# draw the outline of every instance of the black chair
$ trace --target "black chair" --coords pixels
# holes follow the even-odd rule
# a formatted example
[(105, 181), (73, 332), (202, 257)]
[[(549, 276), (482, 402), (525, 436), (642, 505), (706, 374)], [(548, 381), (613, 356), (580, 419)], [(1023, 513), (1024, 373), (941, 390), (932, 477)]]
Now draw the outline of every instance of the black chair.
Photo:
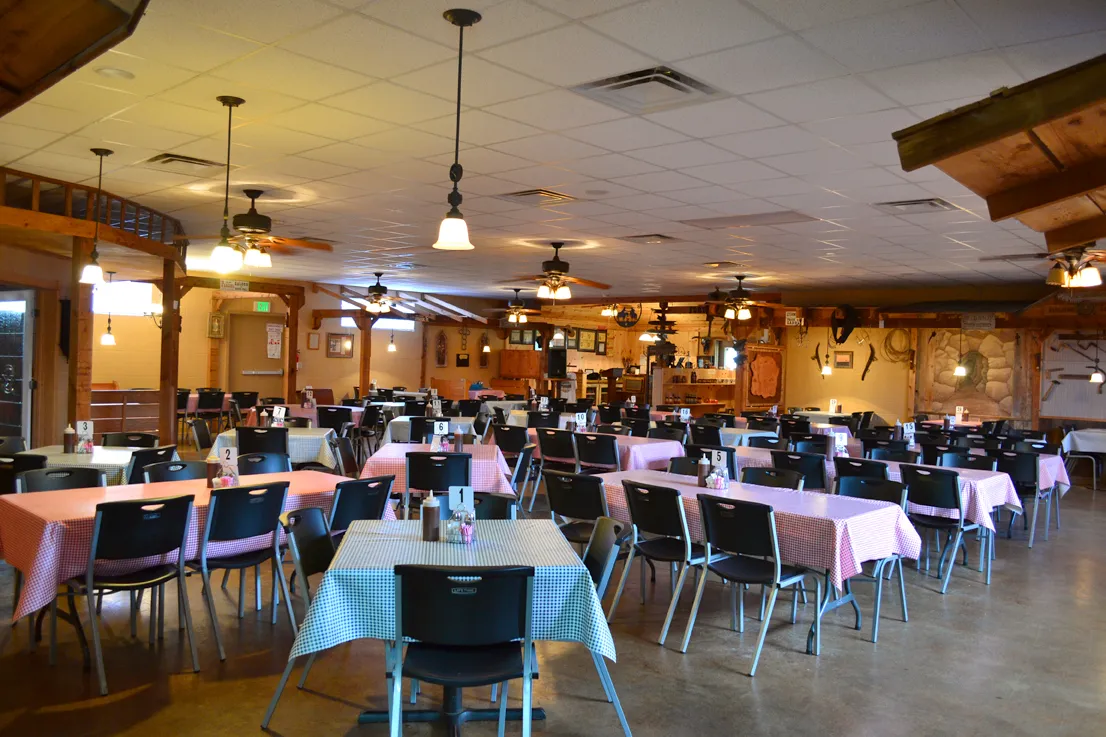
[(395, 475), (388, 475), (363, 479), (343, 481), (336, 485), (328, 526), (332, 533), (336, 531), (345, 531), (354, 520), (382, 520), (395, 482)]
[(240, 476), (276, 473), (287, 473), (292, 471), (291, 461), (287, 454), (277, 453), (248, 453), (238, 456), (238, 471)]
[[(888, 480), (857, 476), (838, 477), (837, 492), (840, 496), (887, 502), (906, 510), (907, 494), (905, 484)], [(875, 599), (873, 617), (872, 642), (878, 641), (884, 572), (887, 565), (892, 566), (886, 577), (890, 581), (890, 575), (897, 569), (903, 622), (908, 621), (907, 603), (901, 555), (893, 554), (886, 558), (877, 560), (871, 575), (863, 574), (852, 577), (851, 581), (875, 583)]]
[(551, 411), (527, 411), (527, 428), (550, 428), (557, 429), (559, 426), (559, 414)]
[(668, 473), (691, 476), (698, 476), (698, 469), (699, 463), (698, 459), (690, 458), (686, 456), (679, 456), (670, 458), (667, 470)]
[(150, 483), (198, 479), (206, 479), (206, 461), (182, 461), (178, 460), (148, 464), (143, 467), (144, 481)]
[(413, 490), (427, 492), (447, 492), (451, 486), (471, 486), (471, 476), (472, 456), (468, 453), (440, 452), (413, 452), (406, 454), (406, 487), (403, 494), (404, 520), (410, 517), (410, 495)]
[(353, 436), (357, 443), (358, 461), (363, 464), (367, 457), (378, 448), (379, 437), (383, 430), (383, 416), (380, 406), (366, 405), (363, 409), (359, 422), (353, 431)]
[(1029, 452), (1048, 455), (1059, 455), (1061, 451), (1061, 446), (1042, 441), (1030, 440), (1023, 440), (1014, 444), (1013, 450), (1020, 452)]
[(608, 405), (601, 405), (597, 406), (599, 422), (606, 424), (617, 424), (622, 422), (622, 411), (620, 407), (615, 407)]
[(731, 446), (715, 445), (704, 445), (688, 444), (685, 448), (685, 452), (687, 456), (696, 460), (704, 456), (713, 463), (713, 459), (714, 451), (721, 451), (725, 454), (728, 473), (730, 480), (737, 480), (737, 474), (736, 449)]
[(921, 450), (921, 464), (926, 465), (935, 466), (940, 464), (940, 459), (943, 454), (958, 451), (951, 443), (920, 443), (919, 446)]
[(508, 424), (508, 416), (506, 412), (502, 407), (494, 406), (492, 408), (495, 418), (495, 424), (501, 424), (505, 425)]
[[(15, 493), (15, 474), (22, 471), (45, 468), (46, 457), (17, 451), (0, 452), (0, 494)], [(22, 438), (4, 438), (8, 443), (8, 448), (15, 448), (23, 445)]]
[(736, 415), (729, 413), (704, 413), (704, 418), (712, 420), (716, 420), (721, 422), (721, 426), (729, 428), (737, 428)]
[(684, 443), (686, 438), (686, 427), (680, 423), (680, 427), (667, 427), (661, 426), (659, 422), (657, 427), (651, 428), (647, 430), (646, 437), (654, 439), (672, 440), (680, 443)]
[[(955, 515), (950, 517), (920, 512), (908, 511), (908, 517), (916, 528), (939, 535), (944, 532), (948, 539), (941, 552), (938, 563), (938, 575), (942, 580), (941, 593), (945, 594), (960, 548), (964, 532), (978, 529), (983, 530), (978, 524), (965, 522), (958, 471), (903, 464), (900, 468), (901, 479), (907, 488), (908, 501), (911, 507), (924, 507), (944, 510)], [(993, 535), (985, 534), (980, 557), (986, 559), (986, 582), (990, 583), (991, 557), (993, 550)], [(929, 566), (928, 535), (922, 534), (923, 540), (926, 571)], [(941, 570), (948, 556), (948, 570), (942, 575)], [(965, 564), (967, 561), (967, 553), (965, 549)]]
[(178, 426), (178, 435), (184, 435), (185, 425), (188, 419), (188, 406), (191, 390), (186, 388), (177, 388), (177, 404), (176, 415)]
[[(533, 468), (533, 455), (537, 447), (536, 444), (526, 444), (516, 457), (510, 478), (511, 487), (518, 496), (520, 506), (523, 501)], [(537, 479), (535, 476), (534, 492), (536, 495)]]
[(871, 449), (869, 457), (872, 460), (887, 462), (895, 462), (916, 464), (918, 462), (919, 452), (908, 450), (898, 450), (879, 447)]
[(546, 471), (543, 476), (551, 514), (554, 520), (562, 518), (558, 526), (570, 543), (581, 545), (587, 543), (593, 532), (595, 521), (601, 517), (609, 516), (603, 480), (595, 476), (567, 473), (556, 471)]
[(862, 439), (863, 454), (865, 458), (870, 458), (873, 450), (877, 448), (895, 451), (908, 451), (907, 441), (903, 440)]
[(595, 584), (597, 596), (601, 602), (609, 585), (610, 579), (619, 556), (624, 525), (607, 516), (596, 519), (593, 531), (582, 556), (582, 561)]
[(602, 473), (622, 470), (617, 436), (610, 434), (588, 433), (577, 432), (574, 437), (577, 453), (579, 472), (584, 473)]
[[(233, 391), (231, 394), (231, 399), (236, 402), (241, 409), (246, 410), (254, 408), (258, 403), (259, 392), (253, 391)], [(284, 403), (282, 399), (280, 403)]]
[[(261, 564), (270, 561), (272, 578), (271, 623), (277, 624), (278, 587), (288, 609), (294, 635), (297, 629), (291, 607), (286, 580), (280, 568), (282, 561), (279, 520), (289, 487), (289, 481), (280, 481), (259, 485), (212, 489), (198, 559), (187, 563), (191, 569), (199, 572), (203, 580), (203, 591), (221, 662), (226, 660), (210, 576), (211, 570), (239, 571), (238, 619), (243, 619), (245, 612), (245, 571), (254, 568), (256, 610), (261, 610)], [(254, 538), (263, 535), (272, 535), (270, 546), (242, 553), (211, 556), (209, 549), (212, 543), (229, 542)]]
[(859, 440), (863, 441), (868, 440), (879, 440), (890, 441), (894, 439), (894, 428), (880, 429), (867, 428), (858, 430), (854, 436)]
[(631, 435), (635, 437), (649, 437), (651, 429), (651, 422), (648, 418), (644, 419), (633, 419), (627, 418), (627, 421), (631, 429)]
[(220, 430), (225, 421), (226, 415), (224, 407), (226, 397), (222, 389), (214, 388), (202, 388), (197, 391), (198, 395), (196, 417), (206, 420), (216, 420), (216, 427)]
[(721, 432), (720, 426), (712, 425), (692, 424), (690, 427), (690, 433), (691, 443), (698, 445), (713, 445), (718, 446), (722, 445)]
[[(106, 593), (129, 591), (133, 599), (136, 593), (150, 590), (150, 646), (155, 645), (155, 622), (158, 639), (164, 635), (165, 584), (175, 580), (177, 584), (179, 622), (188, 636), (193, 672), (199, 672), (198, 653), (185, 580), (185, 557), (194, 497), (188, 496), (97, 503), (86, 570), (84, 574), (66, 582), (71, 617), (77, 618), (74, 596), (86, 596), (92, 639), (92, 646), (101, 697), (108, 694), (108, 689), (104, 666), (96, 599)], [(155, 565), (129, 573), (109, 575), (95, 573), (96, 562), (154, 558), (168, 555), (176, 551), (177, 562)], [(51, 665), (56, 661), (56, 637), (57, 601), (51, 601)]]
[(311, 427), (311, 421), (309, 417), (295, 416), (286, 416), (284, 423), (285, 428), (298, 428), (305, 429)]
[(990, 456), (966, 453), (950, 452), (940, 454), (938, 465), (948, 468), (981, 470), (988, 471), (995, 471), (997, 467), (997, 459)]
[[(546, 469), (574, 473), (579, 471), (574, 433), (569, 431), (543, 427), (536, 430), (539, 450), (541, 455), (539, 467), (539, 475), (543, 475)], [(533, 503), (531, 498), (531, 509)]]
[[(1033, 499), (1032, 519), (1025, 518), (1029, 529), (1028, 547), (1032, 548), (1034, 543), (1040, 500), (1046, 500), (1046, 516), (1044, 532), (1045, 540), (1048, 540), (1052, 505), (1055, 497), (1057, 513), (1057, 530), (1060, 526), (1059, 495), (1054, 486), (1044, 489), (1040, 488), (1039, 467), (1039, 458), (1037, 452), (1000, 450), (990, 452), (997, 460), (997, 471), (1008, 474), (1022, 503), (1023, 511), (1026, 507), (1026, 500)], [(1007, 532), (1008, 539), (1012, 536), (1013, 523), (1018, 513), (1011, 514)]]
[(462, 399), (455, 403), (460, 412), (460, 416), (467, 417), (476, 417), (481, 411), (482, 401), (478, 399)]
[(857, 459), (846, 457), (836, 457), (833, 459), (835, 470), (835, 477), (839, 480), (843, 477), (860, 477), (878, 479), (888, 479), (888, 468), (886, 464), (878, 461)]
[[(641, 597), (644, 605), (646, 561), (674, 564), (678, 566), (671, 600), (658, 642), (664, 645), (689, 568), (700, 568), (706, 563), (705, 548), (690, 539), (682, 497), (676, 489), (623, 480), (623, 484), (631, 523), (630, 550), (619, 584), (608, 614), (608, 622), (613, 618), (630, 572), (635, 556), (641, 556)], [(649, 539), (641, 537), (643, 532)]]
[(766, 436), (752, 436), (746, 438), (748, 448), (753, 448), (775, 450), (788, 450), (789, 444), (787, 440), (783, 438)]
[[(101, 487), (107, 487), (106, 475), (104, 471), (90, 467), (45, 467), (40, 469), (17, 472), (15, 476), (16, 493), (26, 493)], [(15, 458), (22, 458), (21, 454)]]
[(337, 461), (337, 470), (340, 474), (349, 478), (358, 478), (361, 468), (358, 463), (353, 447), (351, 437), (330, 437), (327, 441), (333, 455)]
[[(778, 594), (781, 589), (793, 587), (791, 622), (796, 623), (798, 591), (804, 588), (807, 571), (781, 563), (774, 511), (769, 505), (736, 500), (700, 493), (698, 497), (704, 534), (706, 568), (701, 575), (680, 651), (686, 652), (705, 587), (708, 571), (731, 583), (732, 597), (731, 627), (738, 631), (744, 631), (744, 606), (743, 585), (760, 585), (770, 591), (749, 673), (754, 677)], [(815, 574), (816, 602), (821, 598), (821, 582)]]
[(518, 456), (529, 442), (528, 429), (520, 426), (505, 424), (492, 424), (493, 440), (509, 463)]
[(281, 405), (285, 404), (285, 397), (281, 396), (272, 396), (268, 397), (262, 397), (258, 399), (257, 404), (270, 406), (273, 405)]
[(407, 416), (414, 416), (425, 415), (428, 402), (425, 400), (405, 400), (404, 405), (403, 414)]
[(629, 426), (614, 425), (608, 424), (600, 424), (596, 427), (595, 432), (605, 434), (629, 436), (632, 430)]
[(791, 420), (785, 419), (781, 419), (778, 433), (781, 438), (790, 439), (794, 435), (807, 435), (811, 433), (811, 424), (809, 420), (805, 419)]
[(433, 423), (449, 419), (450, 418), (439, 416), (435, 417), (415, 416), (409, 417), (409, 436), (407, 442), (415, 444), (422, 444), (429, 443), (434, 431)]
[(754, 417), (747, 420), (747, 428), (751, 430), (766, 431), (779, 434), (779, 420), (775, 418), (758, 418)]
[(796, 441), (792, 439), (792, 448), (795, 452), (806, 453), (815, 453), (829, 457), (833, 457), (830, 442), (833, 436), (825, 435), (816, 440), (805, 439)]
[(802, 491), (804, 481), (803, 476), (799, 471), (762, 467), (746, 467), (742, 469), (741, 480), (742, 484), (750, 484), (774, 488), (781, 488)]
[(339, 406), (318, 406), (316, 409), (318, 420), (318, 427), (332, 429), (336, 435), (343, 435), (347, 434), (347, 428), (352, 425), (352, 408)]
[[(334, 557), (336, 545), (323, 510), (317, 507), (310, 507), (280, 514), (279, 523), (284, 532), (294, 568), (294, 576), (298, 583), (296, 593), (302, 597), (305, 616), (311, 602), (310, 576), (326, 572)], [(295, 618), (293, 608), (289, 605), (287, 609), (293, 631), (300, 625)], [(298, 687), (303, 687), (313, 661), (312, 657), (308, 661)], [(283, 688), (283, 683), (278, 690), (277, 697)], [(266, 715), (266, 724), (272, 713)]]
[(875, 414), (874, 411), (864, 411), (861, 416), (859, 423), (859, 429), (866, 429), (870, 427)]
[(279, 428), (239, 427), (235, 429), (236, 437), (236, 445), (240, 455), (258, 453), (279, 454), (288, 455), (288, 428)]
[(773, 468), (797, 471), (802, 474), (804, 481), (804, 490), (828, 490), (826, 467), (826, 457), (820, 454), (777, 451), (771, 451)]
[(475, 416), (472, 425), (472, 435), (474, 443), (481, 444), (485, 442), (487, 433), (490, 423), (488, 416), (484, 414), (479, 414)]
[[(172, 461), (176, 453), (176, 445), (169, 445), (164, 447), (146, 448), (132, 452), (131, 459), (125, 473), (126, 483), (131, 484), (145, 483), (145, 467), (148, 465)], [(204, 476), (206, 479), (206, 470)]]
[(101, 437), (101, 443), (102, 447), (120, 447), (153, 448), (158, 446), (159, 442), (159, 436), (151, 433), (133, 432), (104, 432)]
[(650, 420), (649, 408), (645, 407), (625, 407), (623, 410), (625, 417), (629, 420)]
[(517, 510), (520, 500), (514, 495), (489, 492), (473, 492), (474, 518), (478, 520), (512, 520), (517, 519)]

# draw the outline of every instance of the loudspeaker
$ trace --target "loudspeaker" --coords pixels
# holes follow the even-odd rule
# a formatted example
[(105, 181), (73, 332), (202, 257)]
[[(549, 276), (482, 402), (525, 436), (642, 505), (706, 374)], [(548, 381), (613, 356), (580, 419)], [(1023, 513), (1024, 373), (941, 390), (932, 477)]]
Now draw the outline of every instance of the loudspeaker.
[(564, 348), (550, 348), (548, 354), (548, 374), (549, 378), (563, 379), (567, 377), (567, 350)]
[(59, 348), (62, 355), (68, 360), (70, 348), (71, 303), (69, 299), (60, 299), (59, 326)]

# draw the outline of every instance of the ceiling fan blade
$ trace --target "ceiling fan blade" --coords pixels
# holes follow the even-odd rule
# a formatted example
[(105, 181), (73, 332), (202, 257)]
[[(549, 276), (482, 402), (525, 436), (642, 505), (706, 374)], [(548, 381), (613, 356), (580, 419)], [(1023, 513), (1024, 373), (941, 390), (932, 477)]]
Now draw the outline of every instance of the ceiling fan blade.
[(519, 276), (498, 282), (500, 284), (511, 284), (520, 281), (541, 281), (549, 278), (544, 274), (540, 274), (536, 275), (529, 275)]
[(195, 242), (198, 241), (217, 240), (221, 237), (219, 234), (209, 235), (193, 235), (181, 234), (173, 237), (173, 243), (179, 243), (185, 241)]
[(978, 261), (982, 262), (995, 261), (1009, 261), (1032, 260), (1047, 258), (1053, 255), (1049, 253), (1039, 253), (1029, 253), (1013, 254), (997, 256), (988, 256), (979, 258)]
[(572, 276), (561, 276), (562, 281), (603, 290), (611, 289), (611, 285), (603, 283)]
[(324, 252), (333, 252), (332, 244), (316, 241), (289, 238), (281, 236), (270, 236), (263, 238), (274, 243), (279, 243), (285, 246), (312, 250)]

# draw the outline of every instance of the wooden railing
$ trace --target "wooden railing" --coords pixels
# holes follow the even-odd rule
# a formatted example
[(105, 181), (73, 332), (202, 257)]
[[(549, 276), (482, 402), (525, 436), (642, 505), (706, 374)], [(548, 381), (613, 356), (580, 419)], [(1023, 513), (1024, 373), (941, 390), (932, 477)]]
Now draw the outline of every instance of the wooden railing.
[(159, 432), (159, 391), (155, 389), (132, 389), (130, 390), (92, 390), (90, 407), (97, 443), (103, 432)]

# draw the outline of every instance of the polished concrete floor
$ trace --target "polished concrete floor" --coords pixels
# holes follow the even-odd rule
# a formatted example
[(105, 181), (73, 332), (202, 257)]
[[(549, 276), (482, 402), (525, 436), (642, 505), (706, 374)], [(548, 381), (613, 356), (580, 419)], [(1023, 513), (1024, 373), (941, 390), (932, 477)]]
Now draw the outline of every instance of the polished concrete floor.
[[(803, 653), (814, 604), (801, 607), (799, 625), (790, 625), (783, 610), (774, 616), (756, 679), (746, 676), (759, 622), (750, 617), (743, 636), (729, 630), (728, 600), (719, 584), (710, 583), (687, 655), (677, 651), (692, 595), (686, 590), (666, 647), (656, 643), (668, 600), (667, 572), (648, 588), (646, 607), (639, 604), (636, 571), (612, 627), (619, 658), (610, 668), (631, 727), (638, 737), (681, 735), (871, 735), (880, 737), (946, 735), (1100, 735), (1106, 733), (1106, 492), (1096, 500), (1089, 490), (1076, 487), (1063, 500), (1063, 529), (1027, 550), (1025, 538), (999, 539), (992, 586), (986, 587), (974, 568), (957, 567), (947, 595), (939, 595), (937, 580), (907, 568), (910, 623), (901, 622), (894, 588), (885, 597), (879, 644), (870, 643), (871, 586), (855, 586), (865, 615), (864, 631), (855, 631), (848, 607), (827, 616), (820, 658)], [(157, 735), (255, 735), (293, 640), (286, 620), (272, 627), (267, 609), (235, 618), (236, 584), (217, 601), (229, 659), (220, 664), (196, 580), (189, 589), (200, 646), (201, 673), (191, 672), (187, 647), (175, 627), (175, 598), (168, 601), (165, 639), (154, 648), (146, 644), (144, 611), (137, 639), (130, 639), (125, 597), (104, 602), (105, 660), (111, 695), (98, 698), (93, 676), (83, 671), (73, 630), (60, 622), (59, 664), (48, 666), (46, 643), (29, 653), (26, 624), (0, 630), (0, 735)], [(384, 667), (380, 643), (362, 640), (320, 656), (304, 691), (290, 683), (270, 727), (278, 735), (384, 735), (385, 725), (355, 725), (359, 710), (383, 707)], [(535, 704), (547, 708), (548, 720), (534, 725), (536, 734), (621, 735), (613, 709), (605, 702), (589, 656), (578, 644), (544, 643), (539, 646), (541, 676), (535, 687)], [(10, 612), (11, 571), (0, 570), (0, 612)], [(487, 707), (488, 689), (475, 689), (465, 695), (468, 705)], [(494, 724), (469, 724), (465, 734), (494, 735)], [(428, 725), (408, 725), (404, 735), (435, 735)], [(419, 703), (431, 706), (439, 692), (426, 686)], [(760, 596), (749, 593), (747, 614), (753, 614)], [(511, 706), (519, 705), (518, 685), (511, 692)]]

